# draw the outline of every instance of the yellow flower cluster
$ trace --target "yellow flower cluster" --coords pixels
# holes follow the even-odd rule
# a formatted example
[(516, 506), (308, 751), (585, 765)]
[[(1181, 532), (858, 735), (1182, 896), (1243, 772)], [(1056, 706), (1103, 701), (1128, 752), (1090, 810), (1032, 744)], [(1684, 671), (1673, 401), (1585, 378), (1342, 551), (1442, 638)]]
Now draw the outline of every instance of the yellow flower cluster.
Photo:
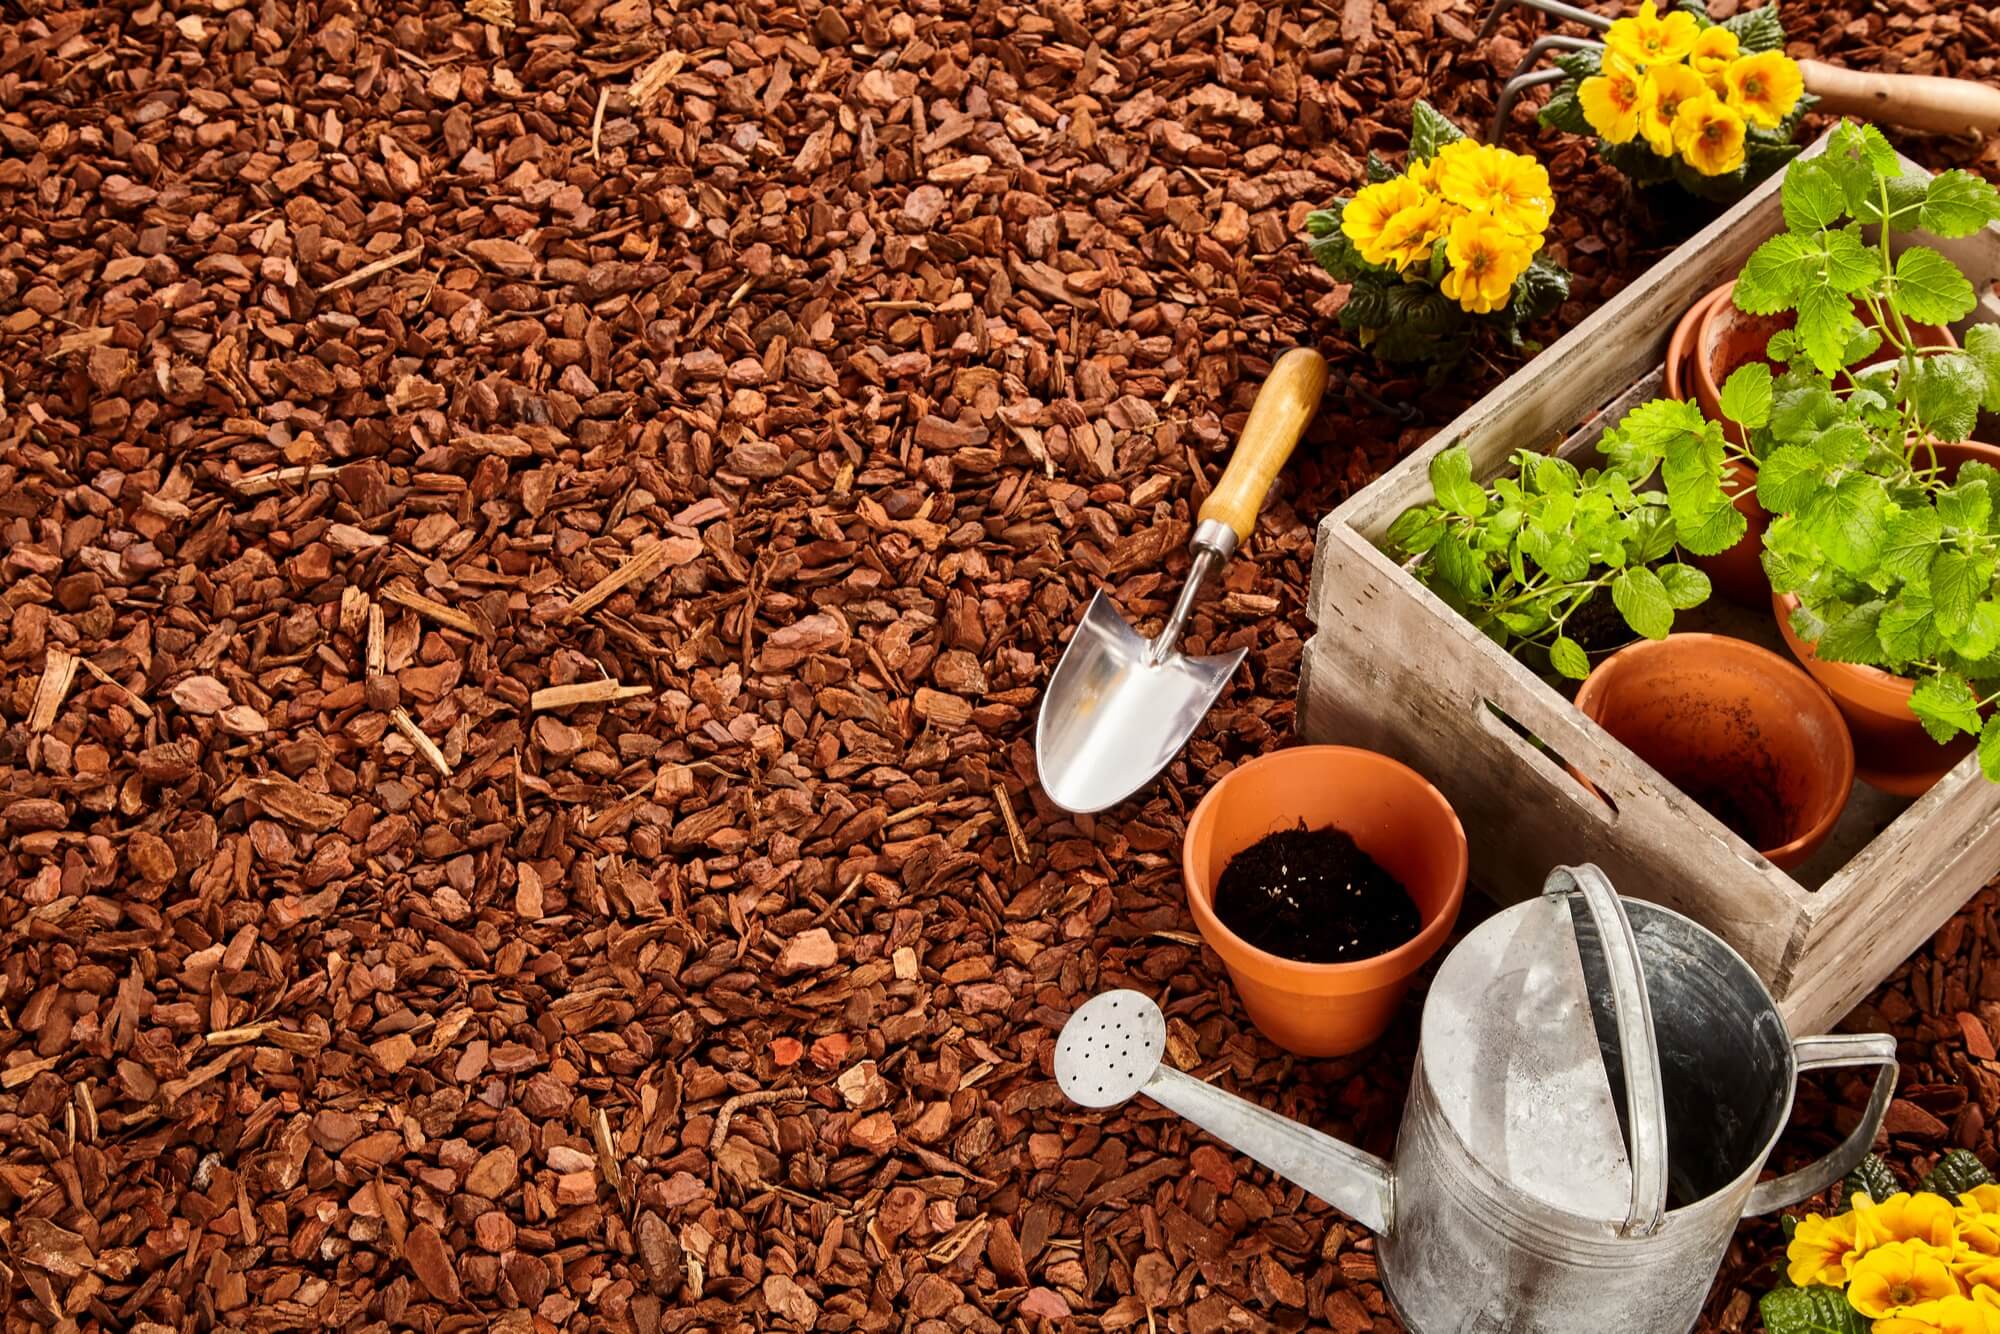
[(1795, 1284), (1844, 1287), (1849, 1306), (1873, 1322), (1873, 1334), (2000, 1334), (2000, 1186), (1983, 1185), (1967, 1193), (1958, 1205), (1935, 1193), (1899, 1193), (1877, 1203), (1864, 1194), (1855, 1195), (1850, 1211), (1830, 1217), (1810, 1215), (1800, 1221), (1787, 1252), (1789, 1276)]
[(1516, 282), (1542, 246), (1555, 204), (1547, 170), (1531, 157), (1464, 139), (1444, 146), (1429, 162), (1413, 163), (1402, 176), (1361, 189), (1348, 203), (1342, 215), (1342, 230), (1367, 262), (1406, 271), (1429, 263), (1439, 242), (1444, 244), (1448, 269), (1439, 285), (1444, 294), (1472, 314), (1490, 313), (1507, 305)]
[(1615, 21), (1609, 29), (1599, 74), (1581, 81), (1578, 100), (1588, 124), (1609, 143), (1624, 144), (1641, 137), (1659, 157), (1679, 156), (1704, 176), (1725, 175), (1743, 166), (1747, 128), (1774, 129), (1794, 110), (1804, 91), (1798, 64), (1777, 50), (1742, 56), (1736, 34), (1723, 26), (1701, 27), (1692, 14), (1677, 10), (1660, 17), (1652, 0), (1644, 0), (1637, 15)]

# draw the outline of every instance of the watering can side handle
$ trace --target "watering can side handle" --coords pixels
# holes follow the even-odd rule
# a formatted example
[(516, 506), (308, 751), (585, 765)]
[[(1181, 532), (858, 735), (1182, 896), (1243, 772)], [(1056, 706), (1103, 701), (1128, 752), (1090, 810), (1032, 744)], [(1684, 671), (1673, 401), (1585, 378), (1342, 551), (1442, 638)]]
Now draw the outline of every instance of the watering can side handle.
[(1564, 897), (1573, 892), (1580, 893), (1596, 925), (1609, 978), (1621, 1054), (1629, 1124), (1629, 1160), (1632, 1182), (1630, 1207), (1622, 1235), (1647, 1237), (1661, 1227), (1667, 1210), (1668, 1172), (1664, 1089), (1654, 1028), (1638, 943), (1618, 895), (1605, 874), (1593, 864), (1554, 868), (1545, 884), (1544, 895)]
[(1164, 1065), (1140, 1091), (1288, 1181), (1334, 1207), (1380, 1236), (1390, 1230), (1392, 1209), (1390, 1165), (1382, 1159)]
[(1840, 1145), (1810, 1166), (1757, 1185), (1749, 1195), (1742, 1216), (1759, 1215), (1792, 1205), (1816, 1194), (1848, 1174), (1869, 1151), (1880, 1129), (1895, 1088), (1898, 1070), (1896, 1040), (1887, 1034), (1827, 1035), (1797, 1039), (1794, 1046), (1799, 1072), (1871, 1064), (1881, 1066), (1871, 1096), (1860, 1122)]

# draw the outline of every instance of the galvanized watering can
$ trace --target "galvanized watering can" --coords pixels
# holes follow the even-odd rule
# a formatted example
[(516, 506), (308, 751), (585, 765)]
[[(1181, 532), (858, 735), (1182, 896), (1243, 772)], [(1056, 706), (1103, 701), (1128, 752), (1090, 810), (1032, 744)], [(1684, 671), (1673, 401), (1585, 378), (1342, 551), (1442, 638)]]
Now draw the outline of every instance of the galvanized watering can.
[[(1709, 931), (1665, 907), (1620, 898), (1597, 867), (1556, 868), (1541, 898), (1503, 910), (1471, 932), (1443, 963), (1429, 992), (1394, 1165), (1161, 1064), (1166, 1028), (1159, 1007), (1138, 991), (1113, 991), (1091, 998), (1065, 1023), (1054, 1058), (1061, 1090), (1084, 1107), (1112, 1107), (1141, 1092), (1378, 1233), (1383, 1283), (1400, 1318), (1416, 1334), (1684, 1333), (1694, 1325), (1738, 1220), (1802, 1201), (1848, 1173), (1873, 1143), (1895, 1087), (1895, 1040), (1885, 1035), (1791, 1038), (1766, 987), (1739, 955)], [(1840, 1147), (1809, 1167), (1761, 1184), (1757, 1179), (1789, 1115), (1798, 1073), (1853, 1064), (1881, 1067), (1864, 1117)]]

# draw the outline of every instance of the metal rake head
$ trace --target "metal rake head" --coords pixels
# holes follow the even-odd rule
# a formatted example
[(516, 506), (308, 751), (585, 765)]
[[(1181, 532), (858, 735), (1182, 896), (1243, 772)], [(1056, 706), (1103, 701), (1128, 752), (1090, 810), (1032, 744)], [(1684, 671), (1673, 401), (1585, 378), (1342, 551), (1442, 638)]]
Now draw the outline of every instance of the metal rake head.
[[(1495, 112), (1486, 136), (1487, 143), (1499, 143), (1513, 105), (1524, 91), (1534, 87), (1562, 81), (1567, 75), (1560, 69), (1533, 69), (1549, 51), (1600, 49), (1603, 43), (1589, 38), (1550, 34), (1539, 38), (1532, 44), (1512, 75), (1503, 85), (1497, 98)], [(1599, 32), (1607, 30), (1613, 20), (1556, 0), (1496, 0), (1476, 39), (1482, 43), (1491, 37), (1505, 13), (1516, 5), (1524, 5), (1565, 21), (1577, 22)]]

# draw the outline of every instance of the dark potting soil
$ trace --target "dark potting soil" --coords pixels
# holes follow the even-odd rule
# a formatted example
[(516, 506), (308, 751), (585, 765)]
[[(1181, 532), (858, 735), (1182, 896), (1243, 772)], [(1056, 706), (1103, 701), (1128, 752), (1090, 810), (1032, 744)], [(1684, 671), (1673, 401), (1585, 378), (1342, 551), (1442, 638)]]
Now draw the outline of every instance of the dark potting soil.
[(1571, 615), (1564, 628), (1567, 634), (1589, 653), (1602, 653), (1630, 644), (1638, 637), (1616, 606), (1608, 592), (1601, 589)]
[(1772, 849), (1784, 845), (1791, 840), (1789, 812), (1771, 788), (1749, 773), (1724, 774), (1706, 776), (1682, 775), (1675, 783), (1685, 794), (1755, 849)]
[(1333, 827), (1308, 830), (1302, 826), (1268, 835), (1229, 860), (1219, 879), (1214, 902), (1217, 917), (1244, 941), (1280, 957), (1311, 963), (1351, 962), (1388, 952), (1415, 938), (1421, 927), (1421, 914), (1402, 884), (1371, 859), (1347, 834)]

